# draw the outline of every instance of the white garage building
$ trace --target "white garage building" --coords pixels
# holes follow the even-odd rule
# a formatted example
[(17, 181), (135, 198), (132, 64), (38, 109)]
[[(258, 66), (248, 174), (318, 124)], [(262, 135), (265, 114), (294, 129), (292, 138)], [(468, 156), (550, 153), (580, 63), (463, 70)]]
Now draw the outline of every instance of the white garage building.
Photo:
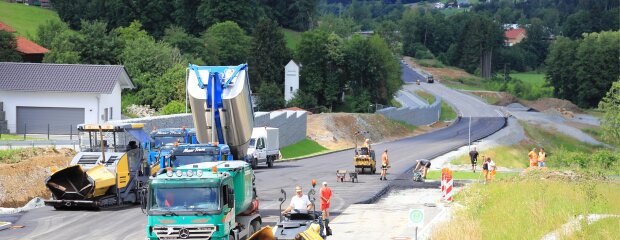
[(121, 119), (121, 89), (135, 88), (124, 67), (120, 65), (96, 65), (62, 64), (18, 63), (0, 62), (0, 131), (8, 131), (12, 133), (47, 133), (49, 127), (51, 134), (67, 134), (79, 124), (84, 123), (100, 123), (108, 121)]

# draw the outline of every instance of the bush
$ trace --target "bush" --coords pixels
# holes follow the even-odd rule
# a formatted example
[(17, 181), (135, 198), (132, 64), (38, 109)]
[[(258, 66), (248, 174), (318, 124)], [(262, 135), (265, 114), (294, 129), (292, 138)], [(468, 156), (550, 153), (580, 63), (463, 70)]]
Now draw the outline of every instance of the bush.
[(185, 104), (179, 101), (173, 100), (175, 101), (172, 101), (167, 104), (162, 108), (159, 110), (160, 115), (167, 115), (174, 114), (185, 113)]

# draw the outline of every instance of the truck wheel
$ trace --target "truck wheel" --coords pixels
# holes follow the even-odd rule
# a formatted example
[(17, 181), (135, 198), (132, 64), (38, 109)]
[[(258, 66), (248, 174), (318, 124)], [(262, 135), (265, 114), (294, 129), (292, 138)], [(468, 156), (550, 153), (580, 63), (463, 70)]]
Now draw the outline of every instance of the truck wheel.
[(256, 169), (257, 168), (258, 160), (255, 158), (253, 158), (251, 163), (251, 167), (252, 169)]
[(362, 168), (356, 167), (355, 170), (355, 172), (359, 174), (360, 173), (362, 173)]
[(253, 221), (251, 224), (250, 234), (249, 234), (250, 236), (255, 233), (260, 229), (260, 223), (257, 221)]
[(268, 168), (272, 168), (273, 166), (274, 158), (272, 157), (268, 157), (267, 164)]
[(376, 168), (374, 167), (371, 168), (371, 173), (374, 174), (376, 173)]

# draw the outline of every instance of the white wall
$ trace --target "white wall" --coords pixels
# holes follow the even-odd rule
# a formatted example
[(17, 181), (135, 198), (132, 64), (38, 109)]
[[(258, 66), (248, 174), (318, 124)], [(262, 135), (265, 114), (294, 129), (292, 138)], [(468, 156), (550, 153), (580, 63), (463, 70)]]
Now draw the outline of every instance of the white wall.
[(299, 89), (299, 66), (292, 61), (290, 61), (285, 67), (285, 84), (284, 95), (285, 99), (287, 102), (291, 100), (294, 96), (295, 92)]
[[(100, 95), (96, 93), (66, 93), (44, 92), (7, 91), (0, 90), (0, 99), (4, 104), (4, 110), (6, 114), (6, 119), (8, 123), (10, 132), (16, 132), (16, 110), (18, 106), (43, 107), (83, 108), (85, 109), (85, 122), (95, 123), (99, 122), (97, 115), (97, 100), (96, 96)], [(111, 104), (115, 102), (118, 106), (114, 107), (114, 111), (118, 111), (118, 119), (120, 119), (120, 94), (119, 92), (117, 102), (111, 99), (107, 99)]]
[[(114, 120), (121, 120), (121, 91), (120, 84), (116, 82), (114, 89), (111, 94), (101, 94), (101, 98), (99, 102), (99, 121), (102, 122)], [(105, 116), (105, 110), (108, 109), (108, 110), (112, 109), (112, 115), (107, 115), (109, 116), (107, 120), (102, 118), (102, 116)]]

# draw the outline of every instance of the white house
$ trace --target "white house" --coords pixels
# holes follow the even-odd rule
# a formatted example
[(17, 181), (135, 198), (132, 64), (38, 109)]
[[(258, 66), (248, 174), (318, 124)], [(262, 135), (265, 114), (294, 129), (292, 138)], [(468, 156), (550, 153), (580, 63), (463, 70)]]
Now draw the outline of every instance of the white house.
[(285, 101), (289, 101), (293, 98), (295, 93), (299, 88), (299, 72), (300, 68), (298, 64), (297, 64), (292, 60), (290, 60), (288, 64), (285, 67), (285, 84), (284, 95)]
[(0, 62), (0, 126), (0, 131), (8, 126), (9, 133), (47, 133), (49, 125), (50, 133), (59, 134), (65, 134), (75, 129), (77, 124), (86, 123), (100, 123), (108, 121), (121, 119), (121, 89), (135, 88), (124, 67), (120, 65), (97, 65), (63, 64), (17, 63)]

